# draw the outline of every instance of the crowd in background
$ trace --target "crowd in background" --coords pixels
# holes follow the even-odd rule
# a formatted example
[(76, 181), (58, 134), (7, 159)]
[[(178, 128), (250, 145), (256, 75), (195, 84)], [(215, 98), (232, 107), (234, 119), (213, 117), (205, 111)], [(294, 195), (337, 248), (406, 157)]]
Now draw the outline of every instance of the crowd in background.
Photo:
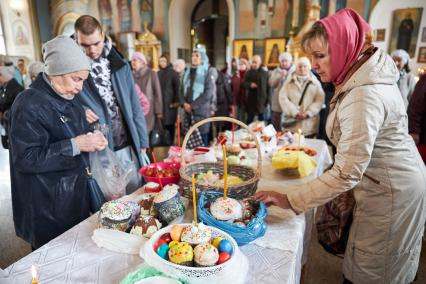
[[(30, 242), (34, 250), (87, 217), (89, 213), (88, 203), (82, 209), (77, 190), (57, 202), (66, 204), (65, 211), (77, 218), (67, 223), (50, 211), (33, 213), (31, 207), (43, 208), (46, 201), (53, 197), (49, 185), (44, 182), (46, 178), (58, 185), (58, 190), (69, 192), (61, 187), (79, 187), (87, 178), (84, 172), (90, 153), (100, 151), (108, 147), (122, 163), (135, 168), (134, 174), (125, 191), (129, 194), (140, 187), (142, 182), (138, 169), (147, 164), (147, 150), (152, 148), (159, 132), (168, 133), (169, 145), (173, 144), (179, 128), (184, 136), (194, 124), (208, 118), (218, 116), (232, 116), (247, 124), (256, 121), (271, 123), (277, 131), (301, 129), (306, 137), (327, 139), (325, 132), (329, 106), (335, 92), (333, 84), (321, 82), (319, 78), (325, 74), (315, 72), (318, 68), (306, 57), (301, 57), (294, 61), (290, 53), (280, 53), (278, 66), (270, 71), (263, 63), (260, 55), (254, 55), (251, 60), (233, 58), (229, 65), (219, 70), (210, 64), (205, 47), (199, 46), (193, 50), (190, 63), (178, 58), (172, 65), (167, 55), (160, 55), (158, 72), (152, 69), (146, 55), (136, 51), (129, 62), (123, 57), (103, 31), (101, 25), (94, 17), (86, 15), (76, 20), (74, 37), (59, 36), (45, 44), (43, 50), (43, 62), (33, 62), (26, 69), (25, 60), (19, 59), (15, 64), (6, 56), (0, 56), (0, 114), (3, 148), (10, 148), (11, 181), (15, 226), (17, 235)], [(426, 76), (421, 77), (417, 84), (409, 68), (409, 55), (404, 50), (396, 50), (391, 55), (400, 73), (397, 83), (408, 114), (409, 131), (425, 160), (426, 130)], [(198, 136), (188, 142), (189, 146), (207, 146), (219, 132), (230, 129), (229, 123), (206, 123), (198, 128)], [(53, 229), (47, 232), (33, 228), (38, 220), (50, 220)], [(32, 180), (31, 192), (38, 191), (36, 195), (27, 194), (26, 182)]]
[[(135, 88), (146, 123), (148, 137), (154, 128), (168, 131), (172, 144), (177, 134), (177, 114), (181, 115), (181, 136), (195, 123), (207, 118), (217, 116), (232, 116), (232, 108), (236, 119), (248, 124), (256, 120), (271, 123), (277, 131), (302, 129), (305, 136), (328, 140), (325, 131), (325, 125), (328, 112), (328, 104), (334, 93), (334, 86), (329, 83), (322, 83), (307, 57), (298, 58), (294, 63), (291, 54), (286, 52), (280, 54), (278, 67), (269, 70), (262, 62), (260, 55), (254, 55), (250, 62), (245, 59), (234, 58), (226, 67), (220, 70), (210, 65), (205, 48), (201, 46), (193, 50), (191, 61), (187, 63), (181, 58), (172, 63), (165, 53), (159, 59), (159, 71), (152, 70), (146, 56), (138, 51), (133, 54), (130, 62)], [(410, 131), (417, 144), (425, 145), (425, 104), (424, 79), (421, 78), (415, 93), (416, 80), (409, 67), (409, 54), (404, 50), (394, 50), (391, 55), (401, 73), (398, 85), (405, 105), (408, 111)], [(44, 67), (43, 62), (33, 62), (27, 68), (24, 59), (18, 59), (15, 66), (7, 56), (0, 55), (0, 83), (2, 87), (0, 103), (0, 118), (4, 127), (2, 138), (3, 147), (7, 149), (7, 112), (19, 92), (29, 87)], [(206, 124), (199, 129), (203, 143), (206, 147), (218, 133), (230, 128), (229, 123)], [(119, 113), (110, 108), (110, 113), (116, 113), (115, 118)], [(412, 98), (416, 103), (410, 104)]]

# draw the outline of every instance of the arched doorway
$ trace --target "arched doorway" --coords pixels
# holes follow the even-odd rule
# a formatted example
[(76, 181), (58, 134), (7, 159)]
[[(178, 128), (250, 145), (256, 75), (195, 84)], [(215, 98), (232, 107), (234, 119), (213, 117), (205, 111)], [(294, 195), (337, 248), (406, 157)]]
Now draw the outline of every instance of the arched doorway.
[[(172, 0), (169, 9), (169, 24), (170, 56), (172, 61), (183, 56), (177, 54), (185, 54), (185, 50), (189, 55), (189, 63), (190, 61), (190, 53), (192, 49), (191, 34), (191, 20), (192, 14), (199, 0)], [(226, 46), (226, 61), (230, 61), (232, 50), (232, 45), (235, 34), (235, 8), (233, 0), (225, 0), (227, 5), (228, 15), (228, 42)]]
[(228, 27), (228, 10), (226, 0), (202, 0), (197, 3), (192, 13), (191, 22), (192, 45), (201, 44), (205, 46), (209, 60), (211, 65), (219, 69), (219, 70), (226, 66), (226, 48), (229, 28)]

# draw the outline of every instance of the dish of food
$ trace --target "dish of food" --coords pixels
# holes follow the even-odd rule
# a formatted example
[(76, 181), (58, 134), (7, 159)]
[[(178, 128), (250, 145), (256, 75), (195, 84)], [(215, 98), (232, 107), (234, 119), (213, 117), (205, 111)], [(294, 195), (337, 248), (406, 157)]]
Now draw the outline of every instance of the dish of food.
[(306, 154), (310, 156), (314, 156), (317, 155), (317, 151), (311, 148), (303, 146), (286, 146), (282, 148), (279, 150), (288, 151), (302, 151), (306, 153)]

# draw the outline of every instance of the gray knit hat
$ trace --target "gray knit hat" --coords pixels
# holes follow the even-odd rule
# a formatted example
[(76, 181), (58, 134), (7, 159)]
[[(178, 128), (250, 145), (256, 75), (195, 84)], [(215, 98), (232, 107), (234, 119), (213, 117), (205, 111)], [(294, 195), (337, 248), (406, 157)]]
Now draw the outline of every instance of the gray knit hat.
[(77, 44), (74, 40), (67, 36), (61, 35), (47, 42), (43, 46), (43, 56), (45, 68), (45, 73), (48, 75), (61, 75), (79, 71), (86, 70), (90, 71), (91, 67), (90, 61), (83, 51)]

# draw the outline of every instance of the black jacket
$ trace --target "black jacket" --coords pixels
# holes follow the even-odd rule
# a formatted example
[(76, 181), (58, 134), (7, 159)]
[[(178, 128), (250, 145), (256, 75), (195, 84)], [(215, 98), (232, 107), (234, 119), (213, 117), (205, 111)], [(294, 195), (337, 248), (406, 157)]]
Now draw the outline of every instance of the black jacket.
[(224, 73), (220, 72), (218, 72), (218, 77), (216, 81), (217, 108), (216, 115), (217, 116), (229, 116), (230, 111), (229, 110), (230, 106), (231, 106), (233, 101), (231, 87), (231, 80), (230, 76)]
[(162, 98), (163, 100), (163, 125), (174, 125), (176, 121), (177, 117), (177, 109), (179, 106), (179, 98), (180, 82), (178, 74), (174, 71), (172, 66), (170, 63), (167, 67), (158, 71), (158, 76), (161, 87)]
[(24, 89), (16, 80), (12, 78), (6, 85), (5, 87), (0, 88), (0, 112), (4, 112), (10, 109), (16, 97), (20, 92), (24, 91)]
[[(134, 82), (132, 73), (129, 64), (124, 60), (114, 46), (107, 57), (110, 62), (112, 88), (118, 104), (123, 115), (124, 121), (130, 135), (133, 148), (139, 160), (140, 166), (144, 166), (144, 161), (140, 153), (140, 148), (149, 148), (149, 142), (145, 118), (141, 107), (139, 98), (134, 87)], [(75, 99), (84, 106), (92, 110), (99, 118), (99, 123), (107, 125), (110, 130), (112, 129), (112, 121), (107, 109), (107, 107), (100, 94), (94, 82), (93, 78), (89, 75), (88, 79), (84, 82), (83, 89)], [(113, 149), (114, 147), (112, 131), (108, 131), (107, 138), (109, 147)]]
[[(57, 95), (44, 80), (40, 73), (31, 88), (24, 91), (17, 97), (11, 109), (10, 124), (10, 163), (13, 215), (16, 233), (18, 236), (31, 243), (34, 248), (38, 248), (69, 229), (89, 216), (89, 203), (87, 187), (87, 179), (82, 155), (87, 155), (86, 153), (73, 157), (71, 138), (87, 132), (89, 128), (85, 118), (85, 114), (81, 105), (74, 100), (67, 100)], [(74, 135), (66, 128), (65, 123), (70, 127)]]
[[(256, 70), (255, 69), (251, 69), (245, 73), (244, 80), (243, 85), (242, 83), (243, 88), (247, 89), (246, 107), (246, 111), (250, 113), (258, 114), (263, 113), (267, 104), (268, 96), (268, 72), (260, 68)], [(258, 88), (250, 88), (251, 83), (256, 83)]]

